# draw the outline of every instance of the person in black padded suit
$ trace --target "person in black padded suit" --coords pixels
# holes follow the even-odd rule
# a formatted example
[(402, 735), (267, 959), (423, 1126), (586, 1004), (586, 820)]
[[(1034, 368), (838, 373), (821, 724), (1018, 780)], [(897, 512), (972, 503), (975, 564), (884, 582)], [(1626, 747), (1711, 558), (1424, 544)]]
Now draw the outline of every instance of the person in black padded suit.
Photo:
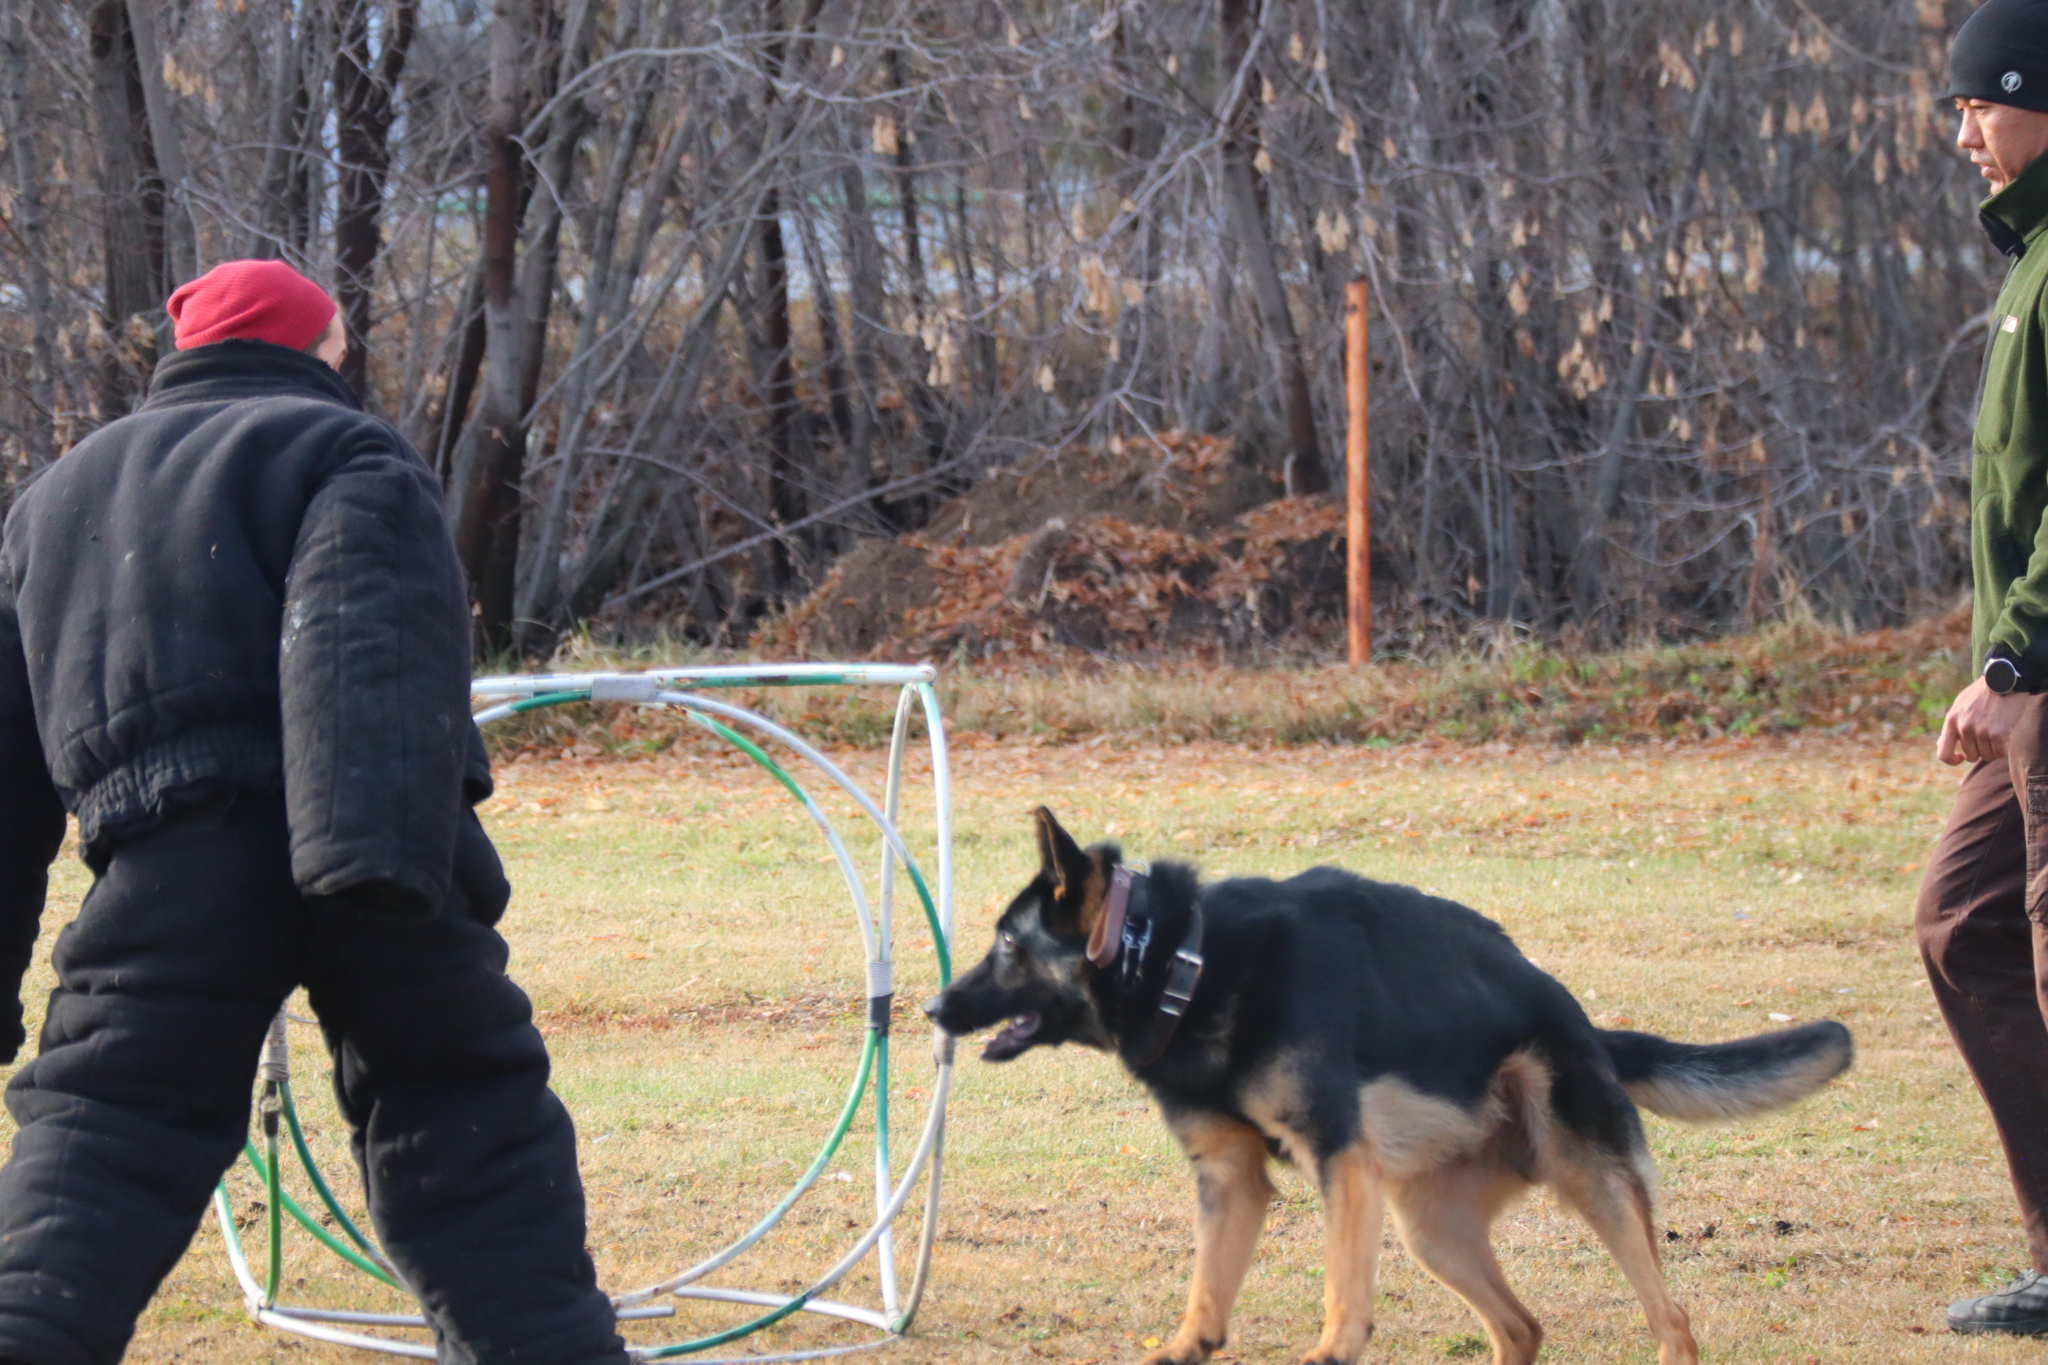
[(89, 436), (22, 491), (0, 538), (0, 1060), (12, 1060), (25, 1038), (18, 995), (69, 810), (95, 884), (53, 951), (57, 978), (35, 1059), (16, 1072), (5, 1098), (19, 1129), (0, 1179), (0, 1361), (13, 1365), (109, 1365), (121, 1357), (148, 1298), (188, 1245), (217, 1181), (244, 1143), (257, 1056), (269, 1021), (294, 987), (305, 985), (324, 1032), (374, 1223), (397, 1271), (424, 1305), (442, 1361), (467, 1365), (622, 1365), (627, 1356), (585, 1246), (585, 1211), (570, 1117), (548, 1087), (549, 1059), (495, 929), (510, 890), (472, 806), (491, 792), (488, 764), (469, 713), (470, 614), (433, 474), (395, 428), (363, 411), (332, 366), (345, 343), (332, 300), (281, 262), (229, 262), (171, 297), (178, 349), (160, 364), (142, 408)]

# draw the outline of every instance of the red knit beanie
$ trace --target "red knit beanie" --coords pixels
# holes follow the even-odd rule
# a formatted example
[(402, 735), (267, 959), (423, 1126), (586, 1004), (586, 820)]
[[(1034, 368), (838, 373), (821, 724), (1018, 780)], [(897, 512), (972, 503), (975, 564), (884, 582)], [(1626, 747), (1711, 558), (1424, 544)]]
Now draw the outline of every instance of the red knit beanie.
[(239, 260), (226, 262), (178, 288), (169, 298), (166, 308), (174, 325), (175, 348), (185, 350), (231, 339), (256, 339), (301, 351), (322, 336), (337, 311), (332, 300), (322, 288), (285, 263), (277, 260)]

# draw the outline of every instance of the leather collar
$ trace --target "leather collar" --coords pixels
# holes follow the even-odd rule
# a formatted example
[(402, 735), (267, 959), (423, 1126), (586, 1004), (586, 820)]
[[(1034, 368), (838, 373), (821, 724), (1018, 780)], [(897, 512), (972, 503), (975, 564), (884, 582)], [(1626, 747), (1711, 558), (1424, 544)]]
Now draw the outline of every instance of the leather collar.
[[(1087, 945), (1088, 960), (1101, 971), (1115, 971), (1119, 993), (1129, 994), (1139, 989), (1145, 956), (1151, 945), (1154, 923), (1145, 893), (1148, 880), (1121, 864), (1114, 870), (1107, 902)], [(1132, 1065), (1142, 1068), (1157, 1060), (1172, 1040), (1203, 973), (1204, 920), (1198, 906), (1191, 906), (1188, 932), (1171, 957), (1161, 993), (1133, 1052)], [(1133, 913), (1134, 897), (1140, 905)]]
[(1191, 906), (1188, 933), (1170, 960), (1166, 979), (1158, 1002), (1136, 1051), (1133, 1064), (1138, 1067), (1148, 1066), (1158, 1059), (1172, 1040), (1200, 981), (1204, 966), (1201, 950), (1204, 936), (1204, 921), (1198, 906)]
[(1122, 940), (1135, 873), (1120, 863), (1114, 870), (1107, 904), (1090, 937), (1087, 949), (1088, 959), (1099, 968), (1107, 969), (1115, 960), (1122, 948)]

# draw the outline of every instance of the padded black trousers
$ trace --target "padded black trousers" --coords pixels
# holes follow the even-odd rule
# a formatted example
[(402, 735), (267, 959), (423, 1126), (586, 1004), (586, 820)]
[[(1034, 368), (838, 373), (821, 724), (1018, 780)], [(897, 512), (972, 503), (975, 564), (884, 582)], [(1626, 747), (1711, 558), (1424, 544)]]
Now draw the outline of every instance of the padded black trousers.
[(623, 1365), (626, 1355), (585, 1247), (585, 1210), (570, 1116), (548, 1088), (549, 1063), (525, 994), (505, 976), (505, 943), (461, 897), (425, 921), (408, 922), (300, 898), (291, 879), (283, 801), (246, 795), (183, 817), (117, 848), (53, 953), (58, 976), (36, 1058), (14, 1076), (5, 1100), (20, 1129), (0, 1178), (0, 1359), (32, 1365), (110, 1365), (121, 1358), (141, 1310), (190, 1242), (221, 1174), (238, 1155), (248, 1130), (256, 1062), (268, 1023), (293, 987), (303, 984), (321, 1021), (375, 1228), (398, 1272), (423, 1303), (445, 1365)]

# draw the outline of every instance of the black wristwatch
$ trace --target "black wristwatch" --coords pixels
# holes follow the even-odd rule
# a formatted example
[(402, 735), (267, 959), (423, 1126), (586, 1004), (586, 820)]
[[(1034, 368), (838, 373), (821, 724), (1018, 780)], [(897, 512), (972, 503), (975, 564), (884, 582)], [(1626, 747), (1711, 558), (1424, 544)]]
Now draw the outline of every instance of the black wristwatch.
[(2011, 659), (1995, 656), (1986, 661), (1981, 675), (1988, 689), (1995, 694), (2006, 695), (2019, 690), (2022, 680), (2022, 674), (2017, 664)]

